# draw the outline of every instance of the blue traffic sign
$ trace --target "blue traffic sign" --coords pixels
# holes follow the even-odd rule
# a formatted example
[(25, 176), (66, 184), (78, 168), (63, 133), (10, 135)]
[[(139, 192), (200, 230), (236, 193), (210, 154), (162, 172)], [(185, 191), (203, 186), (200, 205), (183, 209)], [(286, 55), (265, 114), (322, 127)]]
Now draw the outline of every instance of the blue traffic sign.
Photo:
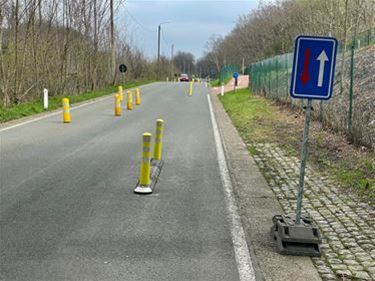
[(337, 45), (337, 40), (332, 37), (308, 36), (298, 36), (295, 42), (294, 57), (292, 70), (290, 94), (294, 98), (316, 99), (323, 100), (327, 100), (331, 98), (332, 94), (336, 59)]
[(236, 79), (239, 77), (239, 73), (238, 72), (234, 72), (232, 76), (235, 80)]

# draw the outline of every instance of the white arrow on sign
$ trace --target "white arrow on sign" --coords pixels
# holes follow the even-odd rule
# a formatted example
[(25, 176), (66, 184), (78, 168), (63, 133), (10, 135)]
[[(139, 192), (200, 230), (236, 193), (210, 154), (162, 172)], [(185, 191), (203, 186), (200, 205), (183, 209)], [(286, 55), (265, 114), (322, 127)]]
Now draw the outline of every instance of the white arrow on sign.
[(318, 78), (318, 87), (322, 87), (323, 83), (324, 71), (325, 62), (328, 61), (328, 58), (324, 50), (323, 50), (318, 57), (317, 60), (320, 61), (319, 73)]

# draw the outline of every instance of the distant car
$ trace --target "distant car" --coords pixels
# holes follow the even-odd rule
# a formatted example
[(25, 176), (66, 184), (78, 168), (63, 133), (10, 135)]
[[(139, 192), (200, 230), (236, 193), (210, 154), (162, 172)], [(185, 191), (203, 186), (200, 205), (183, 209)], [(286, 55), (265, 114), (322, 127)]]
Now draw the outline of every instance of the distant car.
[(182, 82), (189, 82), (189, 78), (187, 74), (181, 74), (179, 78), (179, 81)]

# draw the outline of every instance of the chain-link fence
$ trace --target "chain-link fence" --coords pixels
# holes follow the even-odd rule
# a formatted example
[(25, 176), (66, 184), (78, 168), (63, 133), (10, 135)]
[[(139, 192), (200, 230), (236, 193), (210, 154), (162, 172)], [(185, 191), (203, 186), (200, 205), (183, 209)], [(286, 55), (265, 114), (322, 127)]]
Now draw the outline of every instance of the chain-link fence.
[[(337, 56), (333, 98), (328, 101), (314, 102), (314, 117), (336, 130), (341, 131), (346, 133), (351, 141), (371, 147), (375, 150), (375, 38), (375, 29), (371, 29), (359, 34), (347, 44), (345, 54), (343, 51), (343, 46), (339, 42), (339, 52)], [(276, 56), (251, 64), (248, 68), (251, 83), (250, 86), (253, 93), (263, 95), (267, 98), (276, 100), (296, 106), (301, 107), (304, 101), (290, 98), (290, 80), (293, 57), (293, 53), (289, 53)]]

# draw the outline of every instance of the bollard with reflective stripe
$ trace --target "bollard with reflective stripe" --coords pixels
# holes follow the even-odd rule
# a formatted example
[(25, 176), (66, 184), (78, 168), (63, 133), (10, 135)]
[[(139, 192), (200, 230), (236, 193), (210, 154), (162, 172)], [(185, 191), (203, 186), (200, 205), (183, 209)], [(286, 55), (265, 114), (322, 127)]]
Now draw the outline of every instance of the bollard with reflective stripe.
[(121, 98), (119, 94), (115, 94), (114, 99), (115, 97), (115, 116), (121, 116)]
[(123, 99), (123, 87), (122, 86), (118, 86), (118, 93), (120, 96), (120, 100), (122, 103)]
[(194, 83), (190, 82), (189, 92), (189, 96), (192, 96), (193, 92), (193, 84)]
[(141, 100), (140, 89), (138, 88), (136, 88), (136, 94), (135, 101), (136, 105), (140, 105), (141, 104)]
[(62, 99), (63, 113), (63, 122), (66, 123), (70, 123), (71, 121), (70, 109), (69, 100), (68, 98), (64, 98)]
[(164, 125), (164, 121), (161, 119), (157, 119), (156, 122), (156, 134), (154, 148), (154, 160), (159, 161), (162, 159), (162, 142)]
[(146, 194), (148, 193), (152, 193), (152, 190), (150, 186), (151, 185), (151, 181), (150, 176), (151, 178), (151, 142), (152, 134), (150, 133), (144, 133), (143, 136), (142, 154), (142, 158), (140, 170), (139, 184), (138, 185), (133, 192)]
[(127, 108), (128, 110), (132, 110), (133, 108), (133, 102), (132, 93), (133, 92), (129, 91), (127, 93)]

